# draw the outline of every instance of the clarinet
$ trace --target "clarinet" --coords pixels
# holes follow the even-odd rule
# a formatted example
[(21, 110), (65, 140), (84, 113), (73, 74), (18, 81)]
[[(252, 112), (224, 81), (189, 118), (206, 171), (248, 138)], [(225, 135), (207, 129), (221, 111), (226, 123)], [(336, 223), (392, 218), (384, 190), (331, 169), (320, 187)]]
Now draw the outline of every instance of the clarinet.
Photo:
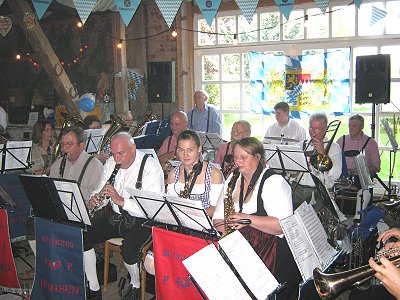
[(64, 174), (65, 167), (67, 158), (67, 153), (64, 153), (62, 157), (61, 164), (60, 162), (59, 174), (59, 178), (63, 178)]
[[(101, 200), (97, 202), (95, 206), (91, 209), (89, 211), (89, 217), (92, 219), (97, 211), (101, 209), (104, 202), (110, 203), (110, 197), (103, 194), (102, 196), (101, 194)], [(106, 183), (106, 184), (110, 184), (113, 185), (115, 181), (115, 178), (121, 166), (121, 164), (116, 164), (114, 169), (110, 177)]]

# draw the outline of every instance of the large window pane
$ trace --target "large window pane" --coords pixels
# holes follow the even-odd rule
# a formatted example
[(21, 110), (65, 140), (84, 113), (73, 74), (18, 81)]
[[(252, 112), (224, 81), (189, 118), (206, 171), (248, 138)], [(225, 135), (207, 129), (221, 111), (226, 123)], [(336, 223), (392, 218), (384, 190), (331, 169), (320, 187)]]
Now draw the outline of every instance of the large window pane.
[(280, 39), (280, 13), (278, 12), (268, 12), (266, 13), (261, 13), (260, 16), (260, 27), (261, 31), (260, 40), (263, 41), (276, 41)]
[(400, 13), (399, 15), (400, 9), (400, 1), (388, 1), (386, 4), (386, 10), (385, 10), (388, 14), (385, 19), (386, 25), (386, 33), (389, 34), (399, 34), (400, 32), (400, 26), (397, 25), (400, 24)]
[(329, 14), (323, 14), (319, 8), (308, 9), (307, 12), (308, 20), (306, 26), (307, 38), (311, 39), (318, 38), (328, 38), (329, 36)]
[(304, 39), (304, 11), (302, 10), (295, 10), (290, 13), (289, 21), (288, 19), (288, 21), (284, 23), (283, 30), (283, 34), (284, 40), (295, 40)]
[(261, 140), (264, 136), (266, 129), (267, 128), (263, 128), (263, 115), (259, 114), (252, 113), (248, 113), (243, 115), (243, 119), (247, 120), (251, 125), (251, 136), (255, 137)]
[(358, 11), (358, 35), (363, 36), (379, 35), (383, 34), (385, 22), (383, 19), (379, 21), (374, 24), (371, 24), (372, 15), (373, 7), (384, 10), (383, 3), (375, 2), (373, 3), (363, 3)]
[(201, 46), (215, 45), (216, 43), (216, 35), (214, 34), (209, 34), (210, 32), (214, 33), (216, 32), (215, 25), (215, 21), (213, 21), (211, 27), (210, 27), (205, 19), (201, 19), (199, 20), (198, 21), (198, 32), (199, 30), (198, 37), (198, 45)]
[(382, 106), (381, 110), (384, 112), (396, 112), (396, 113), (400, 112), (400, 82), (391, 82), (390, 89), (390, 103), (382, 105)]
[(218, 84), (205, 84), (207, 85), (203, 85), (203, 89), (207, 92), (209, 96), (208, 101), (209, 104), (211, 104), (215, 105), (218, 110), (220, 109), (220, 85)]
[(242, 110), (246, 111), (250, 111), (251, 110), (251, 106), (250, 89), (250, 84), (248, 83), (244, 83), (243, 85), (242, 83), (243, 91), (243, 99), (242, 106), (243, 104)]
[(249, 60), (249, 54), (247, 53), (242, 53), (242, 79), (247, 80), (251, 79), (250, 78)]
[(202, 80), (205, 81), (214, 81), (219, 80), (219, 55), (205, 55), (203, 56), (202, 57), (202, 71), (203, 76)]
[(240, 78), (240, 54), (225, 54), (221, 56), (222, 62), (222, 80), (226, 81), (239, 80)]
[(332, 17), (332, 37), (338, 37), (355, 36), (355, 5), (350, 5), (348, 6), (334, 6), (332, 9), (333, 12), (331, 13)]
[(239, 110), (240, 108), (240, 94), (241, 96), (240, 88), (240, 84), (222, 84), (222, 109), (227, 110)]
[(240, 114), (238, 113), (224, 113), (223, 116), (223, 121), (222, 138), (227, 141), (230, 141), (230, 134), (232, 127), (232, 126), (236, 121), (240, 119)]
[(250, 25), (248, 23), (246, 19), (242, 14), (238, 18), (239, 28), (238, 32), (240, 33), (238, 37), (239, 39), (239, 43), (244, 43), (257, 42), (258, 40), (258, 35), (257, 26), (258, 28), (257, 16), (254, 16)]
[(219, 35), (218, 36), (218, 43), (221, 44), (233, 44), (234, 35), (236, 32), (236, 17), (234, 16), (229, 16), (225, 17), (219, 17), (217, 18), (218, 22), (218, 31)]
[(400, 78), (400, 54), (399, 56), (400, 50), (400, 45), (391, 45), (389, 46), (383, 46), (381, 49), (381, 53), (384, 54), (390, 54), (391, 70), (391, 78)]

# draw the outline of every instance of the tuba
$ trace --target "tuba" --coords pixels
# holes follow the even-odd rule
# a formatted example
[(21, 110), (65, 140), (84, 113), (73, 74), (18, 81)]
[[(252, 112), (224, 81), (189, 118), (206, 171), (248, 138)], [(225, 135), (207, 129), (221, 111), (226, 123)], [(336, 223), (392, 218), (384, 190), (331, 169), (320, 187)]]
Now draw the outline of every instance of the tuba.
[(58, 136), (56, 139), (53, 149), (53, 154), (52, 152), (54, 158), (59, 157), (61, 153), (61, 149), (60, 145), (61, 141), (61, 136), (65, 128), (75, 127), (79, 127), (83, 129), (84, 126), (82, 121), (78, 118), (76, 116), (72, 115), (67, 112), (61, 112), (61, 114), (64, 118), (64, 121), (62, 127)]
[[(318, 153), (314, 153), (310, 158), (310, 162), (313, 167), (319, 171), (324, 172), (331, 170), (333, 166), (332, 160), (329, 156), (329, 151), (334, 139), (339, 127), (340, 127), (341, 121), (339, 120), (335, 120), (331, 122), (330, 122), (328, 126), (327, 131), (326, 133), (334, 131), (323, 154)], [(311, 138), (310, 143), (312, 140)]]
[(152, 113), (146, 113), (144, 117), (143, 118), (142, 122), (138, 125), (136, 127), (134, 131), (132, 132), (132, 136), (138, 136), (136, 135), (141, 134), (141, 132), (146, 124), (148, 122), (152, 121), (157, 120), (157, 116)]
[(110, 144), (111, 138), (123, 128), (127, 126), (126, 122), (121, 118), (118, 116), (114, 115), (110, 115), (111, 123), (110, 127), (108, 129), (104, 135), (98, 148), (98, 153), (104, 152), (107, 146)]

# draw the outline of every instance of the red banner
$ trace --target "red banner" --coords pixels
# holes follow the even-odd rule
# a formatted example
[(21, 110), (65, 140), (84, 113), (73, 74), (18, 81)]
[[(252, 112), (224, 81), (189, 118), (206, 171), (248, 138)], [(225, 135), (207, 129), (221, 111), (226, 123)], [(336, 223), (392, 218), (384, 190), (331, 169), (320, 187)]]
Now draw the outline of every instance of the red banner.
[(17, 274), (12, 252), (8, 227), (8, 218), (7, 213), (5, 209), (0, 209), (0, 286), (8, 288), (20, 288), (19, 281), (17, 277)]
[(176, 300), (197, 299), (202, 299), (191, 281), (190, 281), (188, 272), (182, 263), (183, 260), (212, 242), (206, 240), (153, 227), (153, 243), (155, 264), (156, 284), (156, 294), (157, 300), (165, 300), (172, 299)]

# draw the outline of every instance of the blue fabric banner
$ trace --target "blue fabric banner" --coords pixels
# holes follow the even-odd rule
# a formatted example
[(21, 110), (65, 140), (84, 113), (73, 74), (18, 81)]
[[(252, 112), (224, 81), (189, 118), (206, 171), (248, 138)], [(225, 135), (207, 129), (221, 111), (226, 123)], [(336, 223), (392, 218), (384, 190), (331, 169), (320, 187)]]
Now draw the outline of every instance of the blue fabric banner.
[(236, 2), (239, 8), (242, 12), (248, 23), (249, 24), (251, 24), (252, 20), (258, 4), (259, 0), (236, 0)]
[(129, 1), (123, 0), (114, 0), (118, 10), (126, 26), (127, 27), (128, 27), (138, 7), (141, 2), (141, 0), (133, 0)]
[(169, 28), (171, 26), (180, 7), (183, 1), (184, 0), (155, 0), (155, 1), (165, 20)]
[(276, 4), (280, 10), (283, 15), (285, 16), (286, 20), (289, 20), (289, 17), (291, 12), (293, 8), (294, 2), (296, 1), (292, 0), (274, 0)]
[(82, 229), (49, 221), (41, 218), (36, 218), (35, 222), (36, 248), (36, 272), (31, 297), (32, 300), (39, 299), (55, 300), (66, 299), (86, 299), (85, 290), (85, 284), (83, 264), (83, 238)]
[(33, 5), (35, 9), (39, 20), (42, 18), (44, 14), (47, 10), (52, 1), (53, 0), (32, 0)]
[(31, 207), (29, 200), (21, 183), (19, 179), (18, 174), (0, 174), (0, 185), (16, 204), (16, 208), (13, 208), (9, 205), (5, 205), (4, 208), (6, 208), (8, 213), (8, 218), (10, 233), (10, 239), (13, 241), (24, 239), (26, 234), (26, 226), (25, 226), (27, 217), (30, 215)]
[(252, 104), (252, 110), (257, 113), (262, 113), (267, 115), (272, 114), (274, 105), (279, 102), (287, 102), (291, 108), (291, 115), (295, 118), (299, 118), (317, 111), (322, 111), (328, 114), (341, 115), (345, 113), (350, 113), (350, 49), (343, 49), (330, 52), (311, 54), (293, 57), (284, 55), (265, 54), (257, 52), (250, 52), (250, 93)]
[(138, 91), (141, 83), (142, 83), (143, 79), (143, 76), (137, 73), (132, 70), (128, 69), (127, 71), (128, 87), (128, 99), (131, 100), (137, 100)]
[(216, 14), (217, 14), (220, 5), (222, 1), (223, 0), (196, 0), (196, 3), (206, 20), (209, 26), (211, 26)]
[(73, 2), (81, 20), (83, 24), (84, 24), (92, 11), (93, 8), (96, 4), (96, 0), (73, 0)]

